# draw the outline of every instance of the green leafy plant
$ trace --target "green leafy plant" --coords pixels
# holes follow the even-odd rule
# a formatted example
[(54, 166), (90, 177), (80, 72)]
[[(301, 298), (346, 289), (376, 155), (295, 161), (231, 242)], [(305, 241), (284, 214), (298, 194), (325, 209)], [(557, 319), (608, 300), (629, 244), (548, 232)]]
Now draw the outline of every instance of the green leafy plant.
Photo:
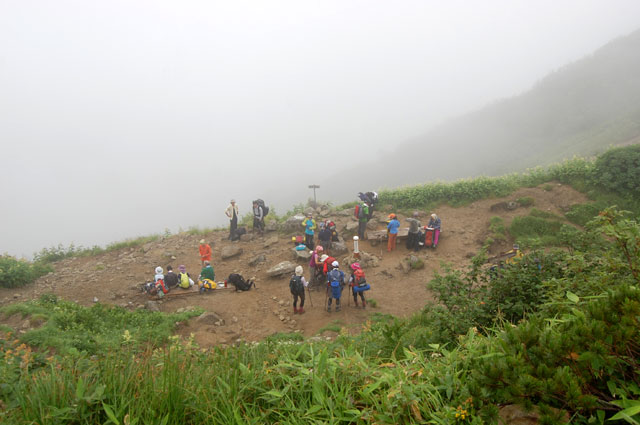
[(11, 288), (23, 286), (32, 282), (41, 276), (42, 276), (54, 270), (50, 266), (38, 262), (34, 263), (21, 259), (20, 260), (8, 255), (2, 255), (0, 258), (0, 287)]

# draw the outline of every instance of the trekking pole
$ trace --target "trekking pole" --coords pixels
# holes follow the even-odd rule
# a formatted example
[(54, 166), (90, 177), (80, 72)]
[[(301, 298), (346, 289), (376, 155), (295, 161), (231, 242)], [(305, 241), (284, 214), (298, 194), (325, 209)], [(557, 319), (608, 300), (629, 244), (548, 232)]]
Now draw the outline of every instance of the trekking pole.
[(327, 302), (328, 298), (329, 287), (327, 286), (326, 290), (325, 303), (325, 307), (327, 306)]
[(312, 301), (310, 288), (307, 285), (307, 289), (309, 297), (309, 301), (312, 307), (313, 307), (313, 303)]

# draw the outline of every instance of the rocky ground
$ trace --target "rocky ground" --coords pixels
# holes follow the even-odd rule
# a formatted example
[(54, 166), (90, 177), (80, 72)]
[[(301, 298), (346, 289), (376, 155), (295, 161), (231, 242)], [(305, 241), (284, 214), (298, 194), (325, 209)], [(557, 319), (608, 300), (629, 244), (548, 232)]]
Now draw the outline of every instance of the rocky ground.
[[(274, 225), (262, 236), (245, 235), (239, 242), (227, 241), (227, 232), (213, 232), (203, 236), (183, 234), (175, 235), (137, 247), (106, 253), (92, 257), (67, 259), (54, 264), (55, 271), (22, 288), (0, 288), (0, 305), (32, 299), (49, 292), (87, 306), (96, 302), (114, 304), (130, 309), (143, 308), (171, 312), (197, 307), (205, 309), (203, 315), (180, 325), (178, 332), (185, 336), (192, 334), (201, 346), (229, 344), (238, 340), (255, 341), (278, 332), (300, 332), (308, 337), (316, 336), (325, 326), (336, 323), (356, 333), (370, 315), (377, 312), (401, 316), (410, 315), (422, 309), (431, 296), (426, 285), (443, 260), (459, 268), (466, 266), (488, 236), (489, 219), (494, 216), (502, 216), (507, 226), (513, 217), (527, 215), (531, 208), (513, 204), (514, 199), (531, 196), (535, 201), (533, 207), (561, 215), (573, 204), (586, 202), (585, 196), (565, 185), (554, 184), (552, 190), (537, 188), (523, 188), (505, 198), (481, 200), (460, 208), (441, 206), (436, 212), (442, 219), (442, 235), (438, 249), (424, 249), (418, 253), (409, 252), (402, 243), (391, 253), (386, 252), (386, 243), (360, 242), (360, 250), (364, 252), (365, 273), (373, 288), (365, 294), (369, 300), (375, 300), (365, 309), (355, 308), (344, 291), (342, 312), (328, 313), (325, 308), (325, 291), (313, 290), (307, 297), (304, 315), (292, 314), (292, 302), (288, 287), (291, 267), (298, 263), (305, 267), (305, 277), (309, 277), (308, 260), (297, 257), (290, 236), (303, 233), (295, 217), (278, 228)], [(216, 281), (222, 281), (231, 273), (240, 273), (246, 278), (254, 278), (258, 287), (247, 292), (235, 292), (232, 288), (217, 290), (201, 295), (194, 291), (175, 290), (161, 301), (154, 301), (140, 291), (140, 284), (152, 279), (155, 267), (184, 264), (193, 276), (197, 276), (200, 269), (198, 242), (203, 237), (212, 245)], [(339, 231), (346, 241), (345, 252), (335, 255), (345, 271), (353, 257), (351, 237), (357, 229), (357, 223), (351, 211), (332, 212), (325, 209), (316, 211), (320, 219), (329, 218), (336, 222)], [(386, 214), (376, 213), (369, 225), (371, 231), (385, 228)], [(412, 254), (423, 260), (426, 266), (420, 270), (410, 270), (407, 260)], [(279, 276), (270, 277), (269, 270), (285, 260), (293, 264), (283, 266), (286, 272)], [(33, 325), (28, 321), (21, 323), (14, 318), (0, 318), (2, 322), (25, 329)], [(429, 211), (421, 211), (423, 224), (427, 223)], [(508, 250), (509, 244), (494, 247), (493, 251)], [(401, 225), (407, 226), (404, 215), (399, 214)]]

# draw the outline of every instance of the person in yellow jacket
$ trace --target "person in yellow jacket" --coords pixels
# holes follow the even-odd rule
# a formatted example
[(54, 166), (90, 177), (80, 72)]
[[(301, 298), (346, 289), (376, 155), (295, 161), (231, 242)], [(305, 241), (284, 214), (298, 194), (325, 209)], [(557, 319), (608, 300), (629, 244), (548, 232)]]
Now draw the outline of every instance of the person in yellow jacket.
[(302, 221), (302, 225), (305, 229), (305, 244), (309, 250), (314, 250), (314, 235), (316, 227), (316, 223), (313, 218), (312, 213), (308, 213), (306, 218)]

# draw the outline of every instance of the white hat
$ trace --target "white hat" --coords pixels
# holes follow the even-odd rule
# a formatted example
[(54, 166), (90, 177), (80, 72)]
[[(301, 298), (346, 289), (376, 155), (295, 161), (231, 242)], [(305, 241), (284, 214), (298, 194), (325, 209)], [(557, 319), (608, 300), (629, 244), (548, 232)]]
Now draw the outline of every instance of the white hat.
[(295, 269), (295, 272), (296, 276), (302, 276), (303, 274), (303, 270), (302, 266), (298, 265)]
[(155, 273), (158, 274), (163, 274), (163, 268), (159, 266), (157, 268), (156, 266)]
[(328, 255), (324, 254), (320, 257), (320, 262), (324, 262), (328, 257)]
[(338, 261), (333, 261), (332, 265), (331, 263), (332, 267), (336, 268), (340, 266), (339, 265)]
[(203, 239), (201, 239), (199, 243), (201, 244), (205, 244), (205, 240)]

